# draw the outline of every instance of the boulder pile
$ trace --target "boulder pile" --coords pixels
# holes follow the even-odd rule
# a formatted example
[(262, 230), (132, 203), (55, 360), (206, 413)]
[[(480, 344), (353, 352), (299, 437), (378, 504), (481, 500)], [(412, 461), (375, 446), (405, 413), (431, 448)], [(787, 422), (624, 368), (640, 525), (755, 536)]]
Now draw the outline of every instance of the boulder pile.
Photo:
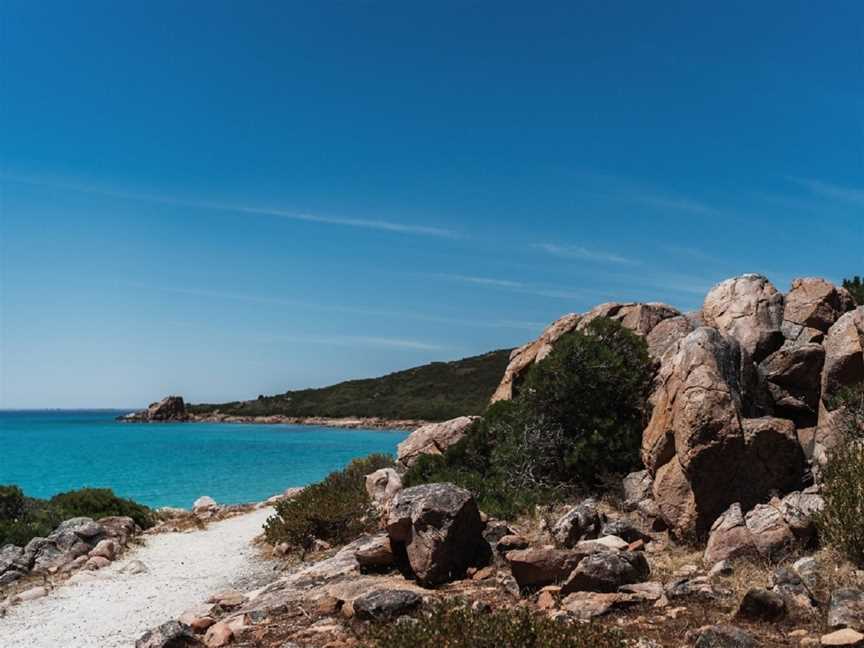
[(857, 307), (847, 290), (817, 278), (796, 278), (787, 294), (780, 293), (764, 275), (747, 274), (724, 281), (709, 291), (699, 312), (684, 315), (664, 304), (611, 303), (601, 305), (582, 315), (568, 314), (550, 325), (536, 341), (516, 349), (492, 401), (513, 398), (529, 366), (549, 355), (558, 339), (601, 316), (613, 318), (645, 339), (657, 366), (652, 415), (643, 435), (642, 458), (647, 470), (630, 476), (625, 484), (628, 506), (661, 523), (677, 538), (706, 538), (717, 520), (737, 503), (742, 517), (757, 505), (809, 486), (838, 437), (837, 414), (831, 401), (838, 389), (864, 380), (864, 307)]
[(123, 422), (178, 422), (187, 421), (189, 417), (184, 400), (181, 396), (167, 396), (161, 400), (150, 404), (146, 409), (134, 412), (118, 417), (117, 420)]
[(78, 517), (64, 521), (46, 538), (34, 537), (24, 548), (9, 544), (0, 549), (0, 586), (8, 585), (28, 575), (49, 575), (70, 573), (79, 569), (94, 570), (101, 569), (117, 558), (131, 537), (142, 532), (131, 517), (112, 516), (95, 521), (86, 517)]

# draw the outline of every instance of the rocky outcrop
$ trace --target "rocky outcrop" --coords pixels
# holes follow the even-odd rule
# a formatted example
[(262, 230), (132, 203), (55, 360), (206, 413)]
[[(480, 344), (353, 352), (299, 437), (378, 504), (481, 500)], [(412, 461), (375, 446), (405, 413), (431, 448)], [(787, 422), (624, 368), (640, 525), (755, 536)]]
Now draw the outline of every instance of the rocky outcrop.
[(827, 397), (834, 394), (839, 388), (860, 382), (864, 376), (864, 305), (843, 315), (829, 330), (824, 342), (825, 352), (824, 370), (822, 376), (822, 392)]
[(0, 587), (14, 582), (30, 574), (46, 576), (60, 572), (67, 573), (81, 568), (92, 570), (104, 567), (116, 558), (131, 536), (141, 531), (130, 517), (114, 516), (97, 521), (86, 517), (71, 518), (63, 522), (47, 537), (35, 537), (23, 548), (11, 545), (0, 548)]
[(674, 353), (667, 357), (660, 371), (653, 415), (643, 436), (642, 456), (646, 466), (654, 475), (653, 491), (660, 515), (679, 537), (697, 537), (706, 533), (716, 518), (734, 502), (741, 502), (746, 509), (765, 499), (774, 491), (787, 492), (800, 485), (804, 469), (804, 458), (793, 422), (772, 417), (746, 418), (764, 411), (762, 385), (750, 357), (738, 341), (712, 328), (701, 327), (679, 342)]
[(777, 414), (795, 421), (799, 427), (810, 427), (816, 424), (821, 394), (821, 376), (825, 358), (825, 350), (821, 344), (812, 343), (785, 346), (771, 354), (760, 364), (759, 368), (766, 381)]
[(590, 322), (599, 317), (606, 317), (619, 322), (628, 329), (646, 338), (651, 356), (659, 360), (671, 345), (692, 330), (693, 323), (673, 307), (660, 303), (625, 303), (611, 302), (597, 306), (583, 315), (573, 313), (563, 316), (550, 325), (535, 341), (518, 348), (512, 352), (509, 364), (501, 381), (492, 398), (492, 402), (511, 399), (516, 395), (521, 381), (531, 366), (547, 357), (561, 337), (575, 330), (583, 330)]
[(492, 397), (492, 402), (512, 399), (518, 387), (518, 383), (528, 369), (535, 363), (548, 356), (557, 340), (575, 329), (581, 318), (579, 314), (571, 313), (561, 317), (544, 330), (537, 340), (516, 349), (510, 354), (510, 360), (503, 377)]
[(412, 466), (420, 456), (425, 454), (438, 455), (442, 454), (450, 447), (462, 439), (473, 424), (480, 417), (472, 416), (464, 416), (439, 423), (434, 423), (423, 426), (414, 431), (409, 437), (400, 443), (397, 450), (397, 460), (400, 465), (406, 468)]
[(705, 299), (702, 313), (705, 324), (737, 340), (750, 357), (759, 362), (781, 346), (785, 340), (782, 330), (784, 307), (784, 297), (765, 277), (757, 274), (746, 274), (722, 282), (711, 289)]
[[(784, 331), (793, 343), (801, 337), (801, 332), (791, 328), (796, 326), (825, 334), (841, 316), (855, 307), (855, 303), (850, 293), (844, 288), (835, 286), (821, 278), (798, 278), (793, 281), (790, 292), (786, 295), (784, 315)], [(811, 334), (811, 339), (817, 337)]]
[(436, 585), (460, 577), (474, 561), (484, 542), (482, 535), (483, 526), (475, 500), (468, 491), (449, 483), (437, 483), (417, 486), (403, 490), (392, 502), (387, 522), (387, 532), (395, 554), (405, 556), (411, 571), (422, 586)]
[(520, 587), (532, 587), (548, 585), (562, 581), (567, 578), (588, 553), (584, 551), (560, 549), (550, 546), (545, 546), (509, 551), (505, 556), (513, 575)]
[(181, 422), (189, 419), (184, 400), (181, 396), (169, 396), (157, 402), (150, 404), (147, 409), (142, 410), (119, 417), (117, 420), (124, 422)]

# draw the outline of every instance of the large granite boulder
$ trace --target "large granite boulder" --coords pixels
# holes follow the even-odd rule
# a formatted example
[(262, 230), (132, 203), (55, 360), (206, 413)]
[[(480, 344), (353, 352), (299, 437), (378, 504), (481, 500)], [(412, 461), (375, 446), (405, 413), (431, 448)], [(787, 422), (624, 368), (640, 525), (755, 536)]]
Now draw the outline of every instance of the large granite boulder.
[(825, 358), (825, 350), (821, 344), (813, 343), (805, 343), (793, 346), (785, 346), (768, 356), (759, 366), (760, 371), (764, 377), (777, 414), (793, 420), (803, 427), (811, 427), (817, 423), (821, 391), (821, 376)]
[(479, 417), (473, 416), (463, 416), (443, 422), (428, 424), (417, 429), (406, 439), (397, 446), (397, 460), (399, 464), (407, 468), (414, 464), (419, 457), (425, 454), (439, 455), (444, 453), (448, 448), (461, 440)]
[(850, 293), (844, 288), (835, 286), (821, 278), (798, 278), (793, 281), (791, 288), (785, 299), (784, 324), (817, 330), (823, 333), (827, 332), (836, 321), (845, 313), (855, 308), (855, 303)]
[(674, 353), (667, 355), (660, 372), (652, 417), (643, 435), (642, 456), (644, 463), (654, 476), (653, 493), (660, 514), (676, 536), (699, 537), (707, 533), (715, 519), (734, 502), (741, 502), (745, 510), (766, 499), (773, 491), (788, 492), (799, 486), (804, 472), (805, 459), (792, 421), (770, 417), (746, 418), (763, 412), (764, 392), (758, 374), (748, 354), (738, 341), (712, 328), (701, 327), (679, 342)]
[(188, 420), (189, 416), (186, 410), (184, 399), (180, 396), (169, 396), (157, 402), (150, 404), (147, 409), (142, 410), (118, 417), (118, 420), (126, 422), (179, 422)]
[(403, 490), (392, 502), (387, 522), (387, 530), (394, 552), (398, 557), (403, 551), (411, 570), (420, 584), (425, 586), (439, 584), (461, 577), (476, 558), (484, 542), (482, 535), (483, 525), (476, 502), (468, 491), (449, 483), (436, 483), (417, 486)]
[(829, 330), (824, 342), (825, 358), (822, 379), (822, 387), (823, 399), (830, 397), (841, 387), (855, 384), (864, 380), (864, 305), (841, 316)]
[(784, 307), (784, 297), (770, 282), (766, 277), (756, 274), (745, 274), (722, 282), (711, 289), (705, 299), (702, 313), (705, 324), (735, 338), (749, 355), (758, 362), (780, 347), (785, 340), (782, 330)]

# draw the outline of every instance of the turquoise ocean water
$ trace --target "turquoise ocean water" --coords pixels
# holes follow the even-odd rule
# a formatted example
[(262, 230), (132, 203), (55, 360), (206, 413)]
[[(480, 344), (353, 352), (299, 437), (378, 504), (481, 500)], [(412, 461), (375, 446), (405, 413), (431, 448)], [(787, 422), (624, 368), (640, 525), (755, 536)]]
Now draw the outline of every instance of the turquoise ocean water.
[(151, 506), (180, 506), (188, 509), (197, 497), (208, 494), (222, 504), (259, 501), (293, 486), (301, 486), (318, 480), (355, 458), (375, 452), (394, 453), (397, 444), (408, 435), (404, 432), (302, 426), (187, 423), (173, 424), (121, 424), (113, 418), (128, 411), (0, 411), (0, 484), (17, 484), (30, 496), (46, 498), (63, 491), (85, 487), (109, 487), (118, 494)]

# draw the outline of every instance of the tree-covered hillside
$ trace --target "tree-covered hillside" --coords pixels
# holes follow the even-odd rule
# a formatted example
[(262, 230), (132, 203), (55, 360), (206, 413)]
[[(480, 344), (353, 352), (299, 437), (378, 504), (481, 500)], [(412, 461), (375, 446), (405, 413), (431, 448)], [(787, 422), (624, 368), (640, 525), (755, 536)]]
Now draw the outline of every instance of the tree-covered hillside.
[(189, 406), (189, 411), (195, 414), (207, 414), (217, 410), (223, 414), (242, 416), (279, 415), (305, 417), (378, 417), (392, 419), (444, 420), (462, 415), (479, 414), (484, 410), (507, 365), (510, 350), (499, 350), (451, 362), (436, 362), (376, 378), (349, 381), (323, 388), (292, 391), (272, 396), (260, 396), (257, 400), (232, 402), (221, 404), (201, 404)]

